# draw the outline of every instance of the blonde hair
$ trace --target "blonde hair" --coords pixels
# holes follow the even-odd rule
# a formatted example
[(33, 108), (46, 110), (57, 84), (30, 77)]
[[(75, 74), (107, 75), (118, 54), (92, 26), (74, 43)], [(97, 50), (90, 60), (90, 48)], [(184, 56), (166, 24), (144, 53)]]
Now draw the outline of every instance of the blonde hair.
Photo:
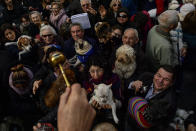
[(117, 2), (121, 3), (121, 0), (112, 0), (110, 3), (109, 7), (112, 8), (115, 2)]

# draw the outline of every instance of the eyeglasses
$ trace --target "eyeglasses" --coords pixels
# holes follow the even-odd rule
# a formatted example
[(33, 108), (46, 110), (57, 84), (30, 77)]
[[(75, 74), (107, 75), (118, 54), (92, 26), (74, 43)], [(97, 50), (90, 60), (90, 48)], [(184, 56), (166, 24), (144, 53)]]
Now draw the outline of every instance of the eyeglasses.
[(127, 18), (129, 16), (126, 15), (120, 15), (120, 14), (116, 17)]
[(51, 11), (55, 11), (59, 10), (59, 8), (51, 8)]
[(48, 34), (46, 35), (42, 35), (43, 38), (44, 36), (44, 38), (53, 36), (53, 34)]
[(85, 4), (80, 5), (83, 7), (88, 7), (89, 5), (89, 3)]
[(121, 7), (121, 4), (113, 4), (114, 7), (119, 6), (117, 7)]

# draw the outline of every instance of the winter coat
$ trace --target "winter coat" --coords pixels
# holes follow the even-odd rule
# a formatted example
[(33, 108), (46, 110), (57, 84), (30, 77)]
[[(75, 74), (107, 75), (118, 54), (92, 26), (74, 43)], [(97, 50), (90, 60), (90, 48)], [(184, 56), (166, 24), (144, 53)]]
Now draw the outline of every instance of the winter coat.
[(4, 8), (3, 12), (3, 16), (2, 20), (3, 18), (5, 22), (9, 23), (13, 24), (11, 23), (19, 24), (20, 20), (19, 20), (21, 16), (25, 13), (22, 6), (18, 3), (14, 3), (14, 5), (13, 10), (9, 10), (6, 8)]
[[(144, 116), (150, 118), (148, 121), (152, 124), (152, 129), (154, 129), (154, 130), (162, 126), (163, 126), (167, 125), (170, 120), (174, 117), (176, 109), (177, 104), (176, 99), (177, 101), (176, 97), (175, 88), (172, 86), (163, 91), (150, 98), (150, 97), (146, 99), (148, 103), (148, 108), (146, 108), (144, 112)], [(144, 92), (146, 93), (137, 93), (136, 96), (137, 96), (145, 98), (148, 93), (148, 91), (152, 88), (153, 82), (153, 74), (148, 72), (146, 72), (139, 76), (140, 77), (136, 80), (139, 80), (143, 82), (143, 85), (147, 86), (147, 91)], [(129, 121), (131, 117), (132, 116), (128, 116)], [(130, 125), (132, 124), (130, 123), (129, 123)], [(129, 104), (131, 104), (130, 102)]]
[(183, 41), (187, 43), (188, 45), (187, 55), (185, 59), (185, 63), (184, 63), (187, 68), (191, 69), (195, 69), (196, 65), (196, 59), (195, 61), (196, 53), (196, 35), (194, 35), (184, 32), (183, 35)]

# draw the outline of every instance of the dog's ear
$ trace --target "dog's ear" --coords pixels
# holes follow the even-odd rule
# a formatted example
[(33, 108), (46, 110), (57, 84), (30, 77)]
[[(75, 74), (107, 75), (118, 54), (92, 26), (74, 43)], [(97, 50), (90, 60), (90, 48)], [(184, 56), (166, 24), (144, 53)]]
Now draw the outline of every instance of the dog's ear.
[(110, 88), (112, 87), (112, 82), (110, 85), (107, 86)]
[(95, 87), (95, 89), (99, 86), (93, 83), (94, 89)]

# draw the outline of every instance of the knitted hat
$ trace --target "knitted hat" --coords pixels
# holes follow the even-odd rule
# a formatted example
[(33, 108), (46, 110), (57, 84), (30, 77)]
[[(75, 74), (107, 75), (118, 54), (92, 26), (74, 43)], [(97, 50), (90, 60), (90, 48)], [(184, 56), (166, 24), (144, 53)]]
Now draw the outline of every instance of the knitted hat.
[(129, 100), (128, 110), (130, 114), (130, 116), (134, 119), (135, 119), (136, 122), (140, 127), (145, 128), (150, 128), (152, 125), (146, 120), (144, 115), (146, 114), (143, 113), (148, 106), (148, 103), (144, 98), (140, 97), (134, 97)]
[(175, 10), (180, 6), (177, 0), (172, 0), (169, 4), (168, 9), (171, 10)]
[(92, 45), (87, 42), (87, 41), (80, 39), (75, 43), (75, 49), (76, 53), (80, 55), (84, 55), (92, 49)]
[(186, 15), (190, 12), (195, 10), (195, 6), (193, 4), (189, 3), (188, 3), (186, 4), (185, 4), (181, 6), (179, 16), (180, 16), (180, 20), (183, 21)]

